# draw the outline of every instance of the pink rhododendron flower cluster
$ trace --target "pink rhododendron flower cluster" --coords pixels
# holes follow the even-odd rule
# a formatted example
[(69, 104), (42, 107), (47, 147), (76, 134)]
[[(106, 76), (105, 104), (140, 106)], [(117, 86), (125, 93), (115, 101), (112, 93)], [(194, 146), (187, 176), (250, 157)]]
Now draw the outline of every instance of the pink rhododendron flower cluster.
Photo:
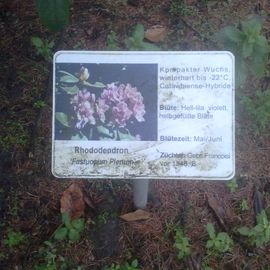
[(129, 84), (126, 85), (122, 84), (118, 85), (114, 83), (107, 85), (107, 88), (105, 88), (98, 99), (96, 101), (95, 95), (90, 93), (91, 92), (85, 89), (78, 92), (73, 98), (71, 102), (74, 106), (74, 111), (76, 112), (77, 118), (76, 128), (81, 129), (88, 123), (95, 125), (99, 121), (105, 124), (112, 124), (119, 127), (125, 127), (130, 119), (133, 117), (139, 122), (144, 121), (145, 107), (143, 101), (143, 97), (136, 87), (133, 87)]
[(76, 114), (78, 120), (76, 124), (76, 128), (80, 129), (84, 127), (87, 123), (94, 124), (96, 124), (96, 120), (94, 116), (95, 110), (95, 95), (90, 93), (90, 92), (85, 89), (78, 91), (78, 93), (71, 99), (71, 104), (75, 105), (74, 106), (74, 110)]
[(136, 87), (133, 87), (129, 84), (126, 85), (122, 84), (118, 85), (114, 83), (108, 84), (106, 89), (104, 89), (99, 100), (108, 106), (111, 110), (111, 117), (110, 121), (114, 124), (123, 127), (125, 127), (128, 121), (132, 116), (139, 122), (144, 121), (145, 107), (143, 101), (143, 97)]

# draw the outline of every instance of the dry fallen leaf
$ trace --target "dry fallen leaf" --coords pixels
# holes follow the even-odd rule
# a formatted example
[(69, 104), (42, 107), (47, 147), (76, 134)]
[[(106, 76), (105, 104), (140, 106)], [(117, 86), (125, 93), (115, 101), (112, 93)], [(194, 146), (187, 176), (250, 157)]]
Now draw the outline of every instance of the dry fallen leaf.
[(158, 25), (155, 25), (145, 31), (145, 38), (152, 42), (159, 42), (164, 40), (167, 34), (166, 28), (162, 26)]
[(63, 193), (61, 199), (61, 213), (67, 213), (70, 215), (71, 219), (75, 219), (81, 217), (84, 213), (85, 208), (85, 204), (84, 195), (81, 186), (78, 184), (74, 183), (66, 189)]
[(236, 215), (230, 205), (219, 198), (219, 199), (214, 195), (208, 194), (208, 203), (210, 207), (214, 212), (220, 223), (226, 231), (228, 230), (228, 226), (229, 226), (234, 222), (236, 221)]
[(147, 212), (143, 210), (139, 209), (139, 210), (134, 211), (136, 212), (131, 212), (120, 216), (120, 218), (121, 218), (126, 221), (131, 222), (131, 221), (146, 220), (150, 218), (150, 213)]

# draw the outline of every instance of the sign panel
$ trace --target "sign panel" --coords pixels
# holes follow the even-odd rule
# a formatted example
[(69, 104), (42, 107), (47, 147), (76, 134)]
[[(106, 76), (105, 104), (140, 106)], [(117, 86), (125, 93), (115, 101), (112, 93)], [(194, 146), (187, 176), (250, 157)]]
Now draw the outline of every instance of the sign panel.
[(52, 172), (56, 177), (95, 178), (127, 178), (228, 180), (234, 176), (235, 166), (234, 117), (234, 56), (229, 52), (114, 52), (59, 51), (54, 58), (53, 121), (52, 150)]

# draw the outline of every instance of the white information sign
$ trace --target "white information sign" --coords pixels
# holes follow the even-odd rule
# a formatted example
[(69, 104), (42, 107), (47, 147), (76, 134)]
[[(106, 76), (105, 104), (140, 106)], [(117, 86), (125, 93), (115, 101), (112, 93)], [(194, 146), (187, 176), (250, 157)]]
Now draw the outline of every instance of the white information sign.
[(234, 176), (235, 168), (234, 109), (234, 56), (229, 52), (224, 51), (202, 52), (100, 52), (78, 51), (59, 51), (54, 58), (52, 161), (52, 173), (58, 178), (119, 178), (228, 180)]

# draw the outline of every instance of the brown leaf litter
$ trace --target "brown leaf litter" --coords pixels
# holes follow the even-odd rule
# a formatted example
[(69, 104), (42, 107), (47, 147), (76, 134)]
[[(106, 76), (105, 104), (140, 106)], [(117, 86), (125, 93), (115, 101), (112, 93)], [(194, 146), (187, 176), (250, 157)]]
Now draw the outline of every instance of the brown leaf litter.
[(146, 220), (150, 218), (151, 216), (152, 215), (148, 212), (140, 209), (138, 210), (137, 210), (133, 212), (128, 213), (120, 216), (120, 218), (128, 222), (143, 220)]
[(145, 31), (145, 38), (150, 41), (156, 43), (156, 42), (160, 42), (164, 40), (166, 38), (167, 34), (167, 29), (163, 26), (159, 25), (155, 25)]
[(80, 185), (76, 183), (72, 183), (63, 193), (61, 199), (61, 213), (68, 213), (72, 220), (80, 217), (84, 215), (85, 208), (85, 204), (84, 195), (81, 185)]

